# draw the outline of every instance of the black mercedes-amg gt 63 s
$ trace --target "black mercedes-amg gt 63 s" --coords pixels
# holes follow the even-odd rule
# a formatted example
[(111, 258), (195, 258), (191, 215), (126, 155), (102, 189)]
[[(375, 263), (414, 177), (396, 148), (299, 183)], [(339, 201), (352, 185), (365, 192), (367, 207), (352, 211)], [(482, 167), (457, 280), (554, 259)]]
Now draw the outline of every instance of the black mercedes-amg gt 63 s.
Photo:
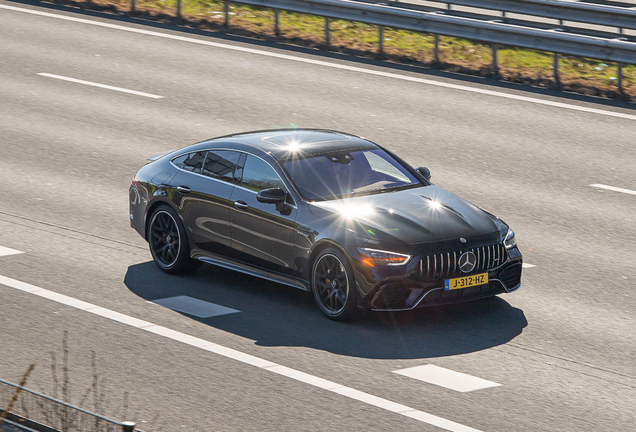
[(336, 131), (295, 129), (260, 131), (220, 137), (156, 156), (134, 175), (130, 189), (130, 225), (148, 241), (155, 263), (163, 272), (176, 273), (193, 269), (203, 262), (217, 265), (312, 292), (319, 307), (330, 318), (340, 320), (352, 319), (357, 310), (400, 311), (426, 306), (473, 300), (516, 290), (520, 287), (522, 257), (516, 245), (514, 232), (499, 218), (430, 182), (430, 171), (425, 168), (413, 168), (391, 152), (365, 139)]

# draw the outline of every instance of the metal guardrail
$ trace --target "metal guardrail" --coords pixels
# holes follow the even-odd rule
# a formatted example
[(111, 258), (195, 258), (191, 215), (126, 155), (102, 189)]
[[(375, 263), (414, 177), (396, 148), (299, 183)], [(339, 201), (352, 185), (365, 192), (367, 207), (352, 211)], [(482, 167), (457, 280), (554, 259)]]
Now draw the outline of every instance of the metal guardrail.
[(26, 425), (34, 429), (65, 432), (135, 432), (135, 423), (129, 422), (118, 422), (66, 403), (18, 386), (0, 379), (0, 407), (5, 407), (19, 389), (19, 394), (9, 414), (16, 418), (28, 420)]
[(362, 3), (348, 0), (239, 0), (238, 3), (321, 16), (331, 18), (355, 21), (386, 27), (457, 37), (490, 43), (501, 44), (519, 47), (630, 64), (636, 63), (636, 43), (620, 38), (608, 39), (564, 32), (524, 27), (493, 21), (487, 21), (444, 15), (436, 13), (408, 10), (392, 6)]
[[(453, 5), (471, 7), (483, 9), (549, 18), (567, 21), (615, 27), (619, 29), (636, 29), (636, 10), (630, 7), (620, 7), (562, 0), (449, 0), (425, 0), (442, 3), (449, 6)], [(389, 0), (384, 3), (394, 6), (408, 7), (407, 4)]]
[(240, 3), (289, 11), (360, 22), (386, 27), (437, 34), (475, 40), (490, 43), (500, 44), (597, 59), (631, 64), (636, 62), (636, 43), (620, 39), (607, 39), (557, 31), (523, 27), (494, 21), (485, 21), (427, 12), (422, 12), (375, 4), (368, 4), (347, 0), (240, 0)]
[[(231, 2), (273, 9), (275, 34), (279, 35), (279, 14), (280, 10), (325, 17), (324, 33), (326, 44), (330, 43), (330, 19), (339, 19), (360, 22), (378, 26), (378, 49), (383, 52), (384, 27), (427, 33), (435, 35), (435, 60), (439, 63), (439, 35), (457, 37), (486, 43), (492, 46), (493, 72), (498, 75), (498, 44), (554, 53), (553, 68), (555, 80), (559, 85), (559, 54), (576, 56), (617, 63), (617, 84), (619, 92), (623, 93), (622, 80), (622, 68), (624, 64), (636, 64), (636, 42), (619, 34), (596, 33), (599, 35), (591, 35), (584, 32), (569, 32), (564, 28), (544, 28), (532, 26), (525, 22), (506, 23), (504, 19), (483, 18), (476, 14), (446, 14), (444, 10), (431, 10), (427, 7), (391, 0), (237, 0)], [(621, 33), (623, 28), (636, 29), (636, 11), (626, 8), (577, 3), (560, 0), (427, 0), (447, 4), (449, 9), (452, 4), (500, 11), (553, 18), (562, 20), (617, 27)], [(225, 26), (229, 25), (229, 0), (224, 0)], [(177, 17), (181, 16), (182, 0), (177, 0)], [(131, 13), (135, 12), (135, 0), (130, 0)]]

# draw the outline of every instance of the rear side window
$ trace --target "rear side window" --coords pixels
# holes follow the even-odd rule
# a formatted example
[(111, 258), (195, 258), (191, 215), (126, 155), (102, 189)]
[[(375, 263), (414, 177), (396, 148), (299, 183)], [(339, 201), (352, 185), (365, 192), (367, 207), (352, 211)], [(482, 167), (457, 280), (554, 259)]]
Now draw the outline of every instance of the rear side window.
[(206, 154), (206, 150), (201, 152), (190, 153), (176, 158), (171, 161), (176, 166), (187, 171), (198, 173), (201, 173)]
[(243, 171), (242, 187), (258, 192), (264, 189), (273, 188), (280, 188), (286, 191), (288, 190), (278, 175), (270, 165), (258, 158), (248, 155)]
[(226, 150), (221, 150), (219, 151), (208, 151), (202, 173), (207, 176), (220, 180), (229, 182), (233, 182), (236, 167), (240, 154), (238, 152)]

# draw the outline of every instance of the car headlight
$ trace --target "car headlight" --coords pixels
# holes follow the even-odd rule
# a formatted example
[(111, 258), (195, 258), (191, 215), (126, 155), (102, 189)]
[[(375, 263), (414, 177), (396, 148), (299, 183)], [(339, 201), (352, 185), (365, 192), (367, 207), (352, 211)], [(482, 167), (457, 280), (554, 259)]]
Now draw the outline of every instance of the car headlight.
[(401, 254), (397, 253), (367, 248), (356, 248), (356, 249), (362, 258), (362, 262), (370, 266), (398, 266), (407, 264), (412, 257), (411, 255)]
[(506, 248), (506, 249), (510, 249), (517, 246), (516, 245), (515, 234), (513, 230), (509, 229), (506, 236), (504, 240), (504, 244)]

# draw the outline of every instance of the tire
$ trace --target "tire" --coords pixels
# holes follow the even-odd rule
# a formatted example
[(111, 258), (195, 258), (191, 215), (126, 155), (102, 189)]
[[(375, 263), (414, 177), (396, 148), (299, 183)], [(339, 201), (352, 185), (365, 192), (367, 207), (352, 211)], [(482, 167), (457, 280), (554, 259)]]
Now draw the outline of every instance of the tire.
[(166, 205), (161, 205), (154, 210), (149, 218), (148, 233), (148, 239), (150, 250), (156, 265), (163, 271), (170, 274), (176, 274), (194, 270), (200, 266), (201, 262), (190, 258), (190, 250), (186, 232), (176, 212), (170, 207)]
[(353, 270), (347, 258), (340, 250), (333, 248), (328, 248), (320, 252), (313, 263), (311, 277), (311, 287), (317, 304), (324, 314), (331, 319), (338, 321), (347, 321), (355, 317), (357, 310), (357, 296), (356, 285)]

